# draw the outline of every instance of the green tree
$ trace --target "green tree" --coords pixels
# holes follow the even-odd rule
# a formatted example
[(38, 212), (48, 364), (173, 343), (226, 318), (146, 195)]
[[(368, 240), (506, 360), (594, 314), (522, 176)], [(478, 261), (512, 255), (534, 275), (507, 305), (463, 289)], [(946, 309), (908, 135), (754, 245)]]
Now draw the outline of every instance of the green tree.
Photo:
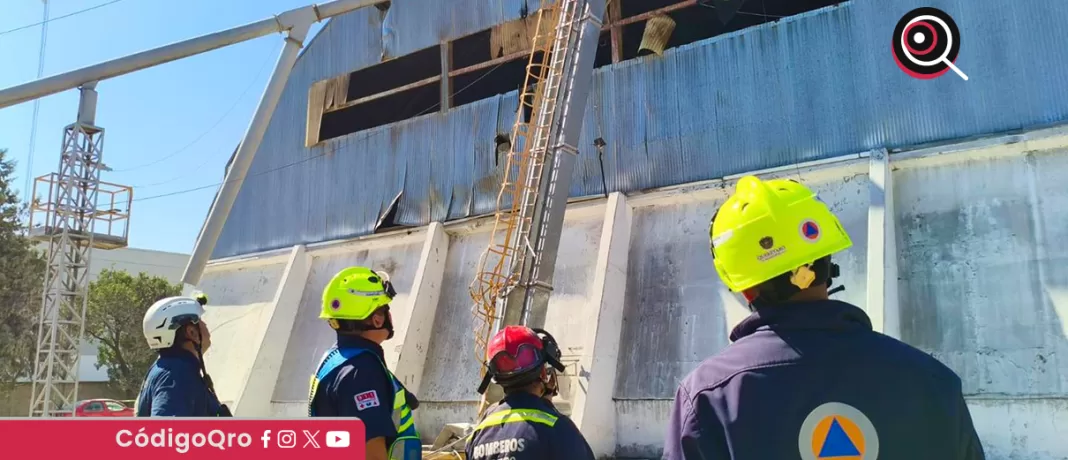
[(33, 370), (36, 347), (37, 319), (39, 313), (45, 265), (42, 255), (26, 237), (24, 224), (20, 220), (27, 208), (11, 185), (14, 178), (15, 162), (8, 158), (6, 150), (0, 148), (0, 389), (8, 389), (19, 378), (29, 377)]
[(124, 271), (103, 270), (95, 281), (90, 284), (86, 320), (86, 334), (98, 342), (98, 367), (107, 366), (111, 387), (126, 397), (135, 397), (147, 370), (157, 354), (148, 348), (142, 333), (141, 325), (144, 313), (151, 304), (162, 298), (180, 295), (182, 286), (170, 283), (166, 279), (141, 273), (135, 277)]

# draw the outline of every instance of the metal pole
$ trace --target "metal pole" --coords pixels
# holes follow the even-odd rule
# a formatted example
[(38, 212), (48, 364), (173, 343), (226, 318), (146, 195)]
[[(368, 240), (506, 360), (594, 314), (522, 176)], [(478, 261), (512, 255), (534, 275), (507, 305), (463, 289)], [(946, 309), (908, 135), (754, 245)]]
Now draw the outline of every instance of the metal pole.
[(204, 268), (209, 260), (255, 155), (287, 81), (311, 22), (299, 27), (295, 27), (289, 32), (277, 64), (244, 137), (235, 155), (199, 235), (192, 254), (183, 275), (183, 283), (195, 286), (199, 281)]
[(268, 19), (172, 44), (20, 85), (0, 90), (0, 108), (53, 94), (88, 83), (100, 81), (227, 46), (277, 32), (281, 33), (299, 27), (298, 21), (304, 22), (306, 27), (315, 22), (379, 3), (384, 0), (337, 0), (326, 3), (298, 8)]

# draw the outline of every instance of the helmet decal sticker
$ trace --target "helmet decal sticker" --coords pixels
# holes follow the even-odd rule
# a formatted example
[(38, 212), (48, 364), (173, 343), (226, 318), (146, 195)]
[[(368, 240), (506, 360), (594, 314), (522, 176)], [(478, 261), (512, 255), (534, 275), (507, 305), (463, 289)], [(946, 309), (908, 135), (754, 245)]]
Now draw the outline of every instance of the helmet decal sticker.
[(779, 256), (783, 254), (786, 250), (785, 246), (779, 246), (764, 253), (759, 255), (756, 259), (761, 262), (765, 262), (769, 260)]
[(802, 221), (799, 227), (799, 232), (803, 239), (809, 242), (818, 242), (821, 236), (821, 231), (819, 226), (813, 219), (807, 219)]
[(769, 236), (765, 236), (758, 241), (762, 249), (769, 250), (774, 246), (774, 242), (773, 238)]

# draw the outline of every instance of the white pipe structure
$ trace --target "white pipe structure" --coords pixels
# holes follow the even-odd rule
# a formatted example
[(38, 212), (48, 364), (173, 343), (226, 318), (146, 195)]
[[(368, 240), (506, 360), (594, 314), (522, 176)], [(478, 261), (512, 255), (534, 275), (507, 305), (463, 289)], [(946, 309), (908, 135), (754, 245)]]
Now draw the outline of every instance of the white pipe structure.
[(197, 284), (212, 253), (241, 186), (260, 144), (311, 25), (315, 22), (381, 3), (385, 0), (336, 0), (317, 5), (311, 5), (291, 10), (268, 19), (172, 44), (5, 89), (0, 90), (0, 108), (39, 98), (77, 87), (83, 84), (100, 81), (220, 48), (277, 32), (286, 34), (285, 44), (274, 70), (230, 167), (196, 243), (193, 253), (183, 275), (183, 282), (190, 285)]
[(231, 45), (274, 33), (284, 33), (290, 31), (301, 21), (308, 21), (306, 25), (355, 10), (380, 3), (385, 0), (336, 0), (324, 4), (307, 6), (288, 11), (274, 17), (223, 31), (205, 35), (61, 74), (0, 90), (0, 108), (6, 107), (71, 89), (87, 83), (100, 81)]

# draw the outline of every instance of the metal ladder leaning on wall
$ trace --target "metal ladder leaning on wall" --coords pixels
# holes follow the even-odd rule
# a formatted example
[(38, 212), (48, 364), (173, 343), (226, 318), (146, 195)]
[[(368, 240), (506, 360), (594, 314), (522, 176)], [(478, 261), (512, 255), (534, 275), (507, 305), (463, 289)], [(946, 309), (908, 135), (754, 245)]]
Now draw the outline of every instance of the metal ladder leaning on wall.
[[(511, 138), (512, 146), (507, 157), (489, 246), (480, 259), (470, 291), (474, 301), (476, 357), (481, 363), (490, 337), (504, 325), (504, 316), (498, 307), (511, 295), (521, 293), (515, 289), (532, 269), (531, 262), (540, 257), (540, 247), (531, 239), (537, 220), (537, 208), (540, 201), (546, 162), (551, 159), (550, 144), (558, 131), (555, 122), (561, 87), (565, 84), (564, 69), (567, 59), (574, 53), (570, 47), (576, 26), (577, 0), (562, 0), (558, 2), (543, 0), (532, 43), (533, 47), (519, 101), (519, 106)], [(556, 24), (552, 36), (545, 35), (543, 25), (547, 22)], [(480, 416), (489, 404), (484, 394), (479, 409)], [(521, 317), (521, 324), (527, 324), (527, 311)], [(524, 114), (529, 111), (531, 121), (525, 121)]]
[[(585, 0), (542, 0), (532, 39), (532, 46), (512, 133), (488, 247), (479, 260), (475, 278), (470, 286), (475, 324), (475, 356), (479, 363), (483, 362), (489, 339), (506, 324), (529, 324), (531, 311), (539, 300), (534, 299), (534, 289), (551, 289), (547, 284), (538, 282), (538, 269), (552, 271), (551, 263), (541, 266), (545, 235), (559, 239), (559, 235), (551, 235), (548, 202), (555, 187), (569, 188), (571, 168), (559, 168), (553, 160), (559, 149), (565, 146), (562, 134), (568, 99), (578, 97), (585, 101), (586, 93), (572, 95), (575, 59), (585, 36), (581, 29), (587, 4)], [(466, 436), (458, 427), (465, 424), (449, 424), (438, 438), (433, 450), (424, 454), (425, 459), (456, 458)], [(478, 417), (502, 396), (502, 391), (494, 384), (479, 401)], [(567, 155), (577, 154), (577, 149), (568, 146)], [(480, 378), (487, 369), (481, 366)], [(577, 119), (581, 123), (581, 109)], [(549, 251), (555, 252), (555, 243)]]

